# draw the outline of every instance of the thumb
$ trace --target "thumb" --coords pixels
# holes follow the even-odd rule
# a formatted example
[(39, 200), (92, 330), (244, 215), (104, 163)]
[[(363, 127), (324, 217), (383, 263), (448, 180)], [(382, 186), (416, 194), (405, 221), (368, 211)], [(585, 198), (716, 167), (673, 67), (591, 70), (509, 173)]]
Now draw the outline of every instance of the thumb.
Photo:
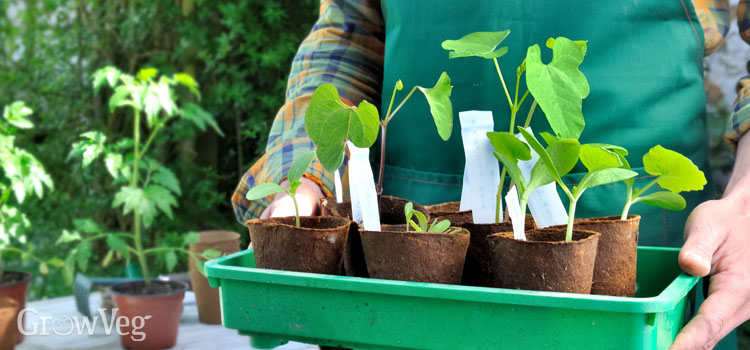
[(685, 242), (679, 253), (679, 264), (684, 271), (691, 275), (703, 277), (708, 275), (711, 270), (711, 264), (713, 256), (719, 245), (723, 236), (724, 236), (710, 215), (704, 214), (708, 210), (704, 210), (705, 206), (698, 206), (690, 215), (686, 223), (685, 230)]

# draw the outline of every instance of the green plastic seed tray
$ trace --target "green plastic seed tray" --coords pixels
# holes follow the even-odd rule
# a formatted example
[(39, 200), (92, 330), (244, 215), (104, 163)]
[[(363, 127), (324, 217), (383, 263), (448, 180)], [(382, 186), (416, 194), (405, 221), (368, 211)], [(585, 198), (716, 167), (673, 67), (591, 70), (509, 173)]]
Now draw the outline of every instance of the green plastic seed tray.
[(251, 337), (250, 345), (260, 348), (270, 348), (281, 345), (290, 340), (306, 343), (361, 349), (666, 349), (692, 314), (696, 287), (699, 279), (682, 273), (677, 264), (678, 249), (639, 247), (638, 252), (637, 297), (631, 298), (514, 290), (385, 280), (291, 272), (255, 268), (252, 249), (207, 262), (206, 269), (211, 286), (220, 288), (223, 325)]

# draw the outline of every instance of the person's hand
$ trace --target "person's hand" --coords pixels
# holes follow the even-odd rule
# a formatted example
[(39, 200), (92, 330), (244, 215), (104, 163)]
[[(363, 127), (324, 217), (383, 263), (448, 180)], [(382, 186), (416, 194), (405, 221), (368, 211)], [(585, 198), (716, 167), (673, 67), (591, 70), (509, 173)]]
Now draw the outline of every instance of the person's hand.
[(744, 137), (741, 142), (732, 178), (722, 199), (706, 202), (696, 207), (687, 220), (685, 230), (685, 243), (679, 254), (679, 263), (683, 270), (691, 275), (704, 277), (710, 274), (709, 295), (699, 309), (697, 314), (678, 335), (670, 349), (678, 350), (695, 349), (711, 349), (726, 335), (750, 317), (750, 188), (747, 176), (750, 164), (746, 158), (750, 156), (750, 139)]
[[(319, 210), (319, 200), (324, 197), (323, 193), (319, 185), (308, 178), (303, 177), (300, 179), (301, 185), (297, 188), (296, 197), (300, 216), (308, 216), (317, 214)], [(263, 219), (271, 217), (282, 217), (295, 216), (295, 208), (291, 197), (284, 193), (279, 193), (263, 212), (260, 218)], [(288, 181), (284, 180), (280, 185), (285, 188), (289, 187)]]

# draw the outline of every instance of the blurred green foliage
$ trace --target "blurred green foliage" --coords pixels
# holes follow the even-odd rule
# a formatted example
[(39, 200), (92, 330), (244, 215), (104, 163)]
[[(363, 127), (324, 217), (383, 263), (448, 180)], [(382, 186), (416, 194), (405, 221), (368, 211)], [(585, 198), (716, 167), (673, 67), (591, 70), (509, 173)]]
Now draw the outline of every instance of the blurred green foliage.
[[(241, 175), (264, 150), (266, 134), (276, 112), (283, 102), (288, 69), (297, 47), (316, 19), (319, 2), (315, 0), (258, 0), (236, 1), (176, 0), (12, 0), (0, 2), (0, 105), (23, 99), (36, 112), (32, 119), (38, 127), (18, 137), (18, 144), (34, 153), (50, 173), (57, 189), (43, 199), (29, 198), (22, 207), (34, 225), (37, 254), (56, 255), (61, 247), (54, 245), (63, 230), (73, 228), (73, 219), (89, 217), (108, 227), (128, 230), (129, 221), (110, 206), (110, 194), (116, 192), (103, 165), (82, 168), (80, 162), (66, 160), (70, 147), (81, 132), (92, 129), (101, 130), (110, 139), (121, 139), (131, 128), (126, 118), (110, 118), (106, 96), (93, 94), (90, 76), (99, 68), (110, 64), (133, 75), (139, 67), (153, 67), (166, 74), (184, 71), (194, 76), (201, 86), (201, 106), (214, 116), (227, 135), (221, 137), (209, 131), (201, 132), (179, 121), (153, 145), (154, 157), (174, 171), (182, 186), (183, 195), (174, 211), (174, 221), (163, 217), (156, 220), (147, 244), (166, 245), (176, 237), (174, 233), (210, 229), (229, 229), (245, 234), (245, 228), (235, 222), (229, 198)], [(65, 285), (59, 273), (36, 279), (28, 297), (32, 299), (70, 294), (70, 287)], [(123, 275), (123, 263), (106, 266), (91, 266), (90, 275)], [(8, 268), (33, 269), (23, 263), (9, 255)], [(165, 262), (157, 261), (152, 268), (155, 272), (166, 272)], [(106, 244), (95, 244), (94, 253), (106, 252)]]

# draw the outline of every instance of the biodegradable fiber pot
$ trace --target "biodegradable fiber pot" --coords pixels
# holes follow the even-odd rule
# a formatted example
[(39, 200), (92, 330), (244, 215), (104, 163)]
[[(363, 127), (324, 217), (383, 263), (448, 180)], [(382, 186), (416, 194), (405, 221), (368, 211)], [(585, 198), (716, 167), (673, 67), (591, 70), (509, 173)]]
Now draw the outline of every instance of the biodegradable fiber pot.
[(459, 284), (461, 280), (464, 262), (469, 244), (470, 236), (466, 228), (455, 234), (443, 233), (405, 231), (406, 225), (383, 225), (380, 232), (376, 231), (360, 231), (368, 271), (371, 278), (450, 284)]
[[(343, 263), (346, 275), (358, 277), (369, 277), (362, 247), (358, 225), (352, 222), (344, 253)], [(378, 196), (381, 223), (394, 225), (405, 224), (404, 206), (410, 201), (401, 198), (389, 196)], [(336, 216), (351, 219), (352, 215), (351, 210), (351, 202), (346, 200), (341, 203), (337, 203), (333, 198), (323, 198), (320, 202), (321, 212), (323, 216)], [(413, 203), (413, 209), (425, 213), (428, 211), (424, 207), (417, 203)]]
[[(26, 302), (26, 296), (31, 276), (29, 273), (18, 271), (5, 271), (1, 280), (0, 281), (0, 298), (6, 297), (11, 299), (17, 303), (16, 313), (25, 308)], [(24, 340), (24, 336), (15, 324), (13, 327), (17, 333), (15, 337), (17, 343), (20, 343)], [(24, 324), (23, 318), (19, 323)]]
[(295, 217), (274, 218), (249, 220), (245, 223), (249, 230), (255, 255), (255, 261), (258, 268), (337, 275), (340, 273), (343, 254), (352, 220), (340, 217), (328, 216), (326, 217), (300, 217), (301, 228), (295, 226)]
[(15, 347), (18, 335), (19, 334), (17, 326), (18, 304), (11, 297), (0, 297), (0, 350), (11, 350)]
[(501, 288), (586, 294), (590, 293), (599, 236), (596, 232), (574, 229), (572, 242), (565, 242), (565, 229), (553, 228), (526, 231), (527, 241), (513, 239), (513, 232), (496, 233), (490, 236), (493, 253), (492, 257), (496, 278)]
[(495, 233), (512, 231), (512, 227), (511, 223), (506, 222), (502, 223), (482, 224), (466, 223), (460, 226), (470, 232), (470, 242), (463, 271), (462, 284), (471, 286), (494, 287), (500, 286), (495, 280), (495, 276), (492, 261), (492, 250), (489, 241), (489, 236)]
[(127, 282), (115, 285), (110, 288), (114, 304), (118, 311), (118, 317), (124, 317), (128, 322), (118, 322), (119, 332), (123, 348), (134, 349), (160, 349), (173, 347), (176, 342), (183, 306), (182, 304), (187, 285), (181, 282), (152, 280), (150, 289), (146, 292), (144, 281)]
[[(470, 232), (471, 238), (464, 268), (462, 283), (463, 285), (490, 287), (500, 287), (496, 280), (492, 260), (492, 250), (488, 240), (489, 236), (495, 233), (512, 231), (512, 224), (507, 221), (502, 223), (478, 224), (470, 223), (465, 223), (459, 226), (467, 229)], [(534, 220), (532, 215), (527, 214), (525, 220), (525, 228), (532, 229), (536, 228)]]
[(576, 220), (574, 224), (576, 228), (600, 233), (592, 283), (591, 294), (635, 297), (636, 277), (637, 247), (639, 229), (640, 215), (629, 215), (627, 220), (620, 220), (620, 216), (615, 216)]
[[(221, 315), (219, 293), (218, 289), (212, 288), (209, 286), (207, 278), (198, 270), (194, 259), (189, 259), (189, 273), (193, 289), (195, 294), (199, 318), (199, 322), (207, 324), (221, 324)], [(207, 249), (214, 249), (226, 254), (230, 254), (240, 250), (240, 236), (237, 232), (221, 231), (205, 231), (200, 233), (200, 239), (195, 243), (190, 245), (189, 250), (199, 254)]]
[(450, 202), (442, 203), (425, 207), (431, 218), (436, 218), (440, 221), (445, 219), (449, 220), (453, 226), (461, 226), (473, 222), (472, 210), (460, 211), (460, 202), (456, 201), (457, 202)]

